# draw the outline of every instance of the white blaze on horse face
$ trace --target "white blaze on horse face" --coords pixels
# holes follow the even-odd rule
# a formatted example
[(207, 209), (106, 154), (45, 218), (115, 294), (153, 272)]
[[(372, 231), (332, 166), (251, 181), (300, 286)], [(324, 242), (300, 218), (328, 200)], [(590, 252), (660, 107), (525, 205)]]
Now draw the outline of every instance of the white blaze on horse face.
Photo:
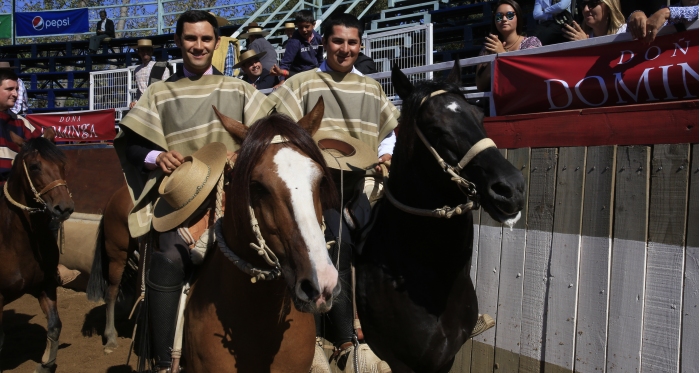
[(273, 160), (277, 167), (277, 172), (280, 178), (289, 189), (295, 220), (299, 226), (300, 232), (308, 249), (311, 263), (316, 270), (321, 293), (332, 292), (336, 285), (338, 273), (332, 264), (328, 255), (324, 235), (318, 223), (313, 201), (312, 187), (322, 175), (319, 169), (310, 158), (288, 147), (284, 147), (278, 151)]
[(457, 102), (453, 101), (444, 107), (449, 110), (456, 113), (459, 111), (459, 106)]

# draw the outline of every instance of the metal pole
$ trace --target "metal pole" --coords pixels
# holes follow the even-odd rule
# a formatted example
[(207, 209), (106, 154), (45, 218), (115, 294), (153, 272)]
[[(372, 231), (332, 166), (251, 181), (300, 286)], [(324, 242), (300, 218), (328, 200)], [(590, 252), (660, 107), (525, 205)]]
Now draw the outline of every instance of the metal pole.
[(163, 34), (164, 22), (163, 18), (164, 14), (162, 0), (158, 0), (158, 28), (157, 32), (159, 35)]
[(15, 0), (12, 0), (11, 22), (12, 36), (12, 45), (14, 45), (16, 44), (15, 33), (15, 9), (16, 3), (15, 5)]

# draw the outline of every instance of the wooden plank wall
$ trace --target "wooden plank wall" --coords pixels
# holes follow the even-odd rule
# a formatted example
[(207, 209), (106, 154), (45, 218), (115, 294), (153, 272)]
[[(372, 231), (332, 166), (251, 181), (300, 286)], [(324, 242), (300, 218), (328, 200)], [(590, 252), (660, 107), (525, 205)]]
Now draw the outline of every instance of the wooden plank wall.
[(528, 187), (528, 201), (520, 221), (511, 229), (501, 227), (485, 213), (475, 213), (475, 248), (471, 271), (480, 304), (480, 311), (496, 318), (496, 326), (466, 344), (457, 356), (451, 372), (698, 372), (698, 144), (646, 146), (604, 146), (519, 149), (507, 150), (506, 157), (524, 173)]

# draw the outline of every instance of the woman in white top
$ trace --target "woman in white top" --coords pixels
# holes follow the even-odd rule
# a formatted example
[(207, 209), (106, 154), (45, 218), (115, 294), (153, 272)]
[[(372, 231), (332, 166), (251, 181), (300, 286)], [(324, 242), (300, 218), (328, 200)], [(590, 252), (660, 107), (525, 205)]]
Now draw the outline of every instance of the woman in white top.
[(624, 16), (621, 11), (620, 0), (585, 0), (580, 3), (584, 19), (584, 23), (582, 27), (575, 22), (572, 26), (566, 25), (563, 31), (565, 37), (572, 41), (577, 40), (582, 40), (593, 37), (617, 34), (625, 32), (627, 27)]

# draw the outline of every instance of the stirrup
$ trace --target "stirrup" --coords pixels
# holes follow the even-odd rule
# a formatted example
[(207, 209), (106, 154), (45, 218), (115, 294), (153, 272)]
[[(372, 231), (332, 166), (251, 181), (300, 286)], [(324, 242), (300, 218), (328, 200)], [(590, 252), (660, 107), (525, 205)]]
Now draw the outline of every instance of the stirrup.
[(352, 342), (348, 342), (336, 350), (330, 360), (335, 360), (335, 365), (341, 372), (352, 373), (356, 372), (355, 367), (356, 353), (358, 354), (357, 358), (358, 366), (357, 372), (364, 373), (391, 373), (391, 369), (387, 363), (378, 358), (366, 343), (361, 343), (354, 346)]
[(477, 322), (469, 338), (471, 339), (481, 334), (487, 330), (495, 326), (495, 321), (490, 315), (486, 314), (479, 314)]
[(309, 373), (331, 373), (329, 362), (327, 361), (325, 353), (323, 349), (321, 340), (318, 336), (315, 345), (315, 352), (312, 363)]

